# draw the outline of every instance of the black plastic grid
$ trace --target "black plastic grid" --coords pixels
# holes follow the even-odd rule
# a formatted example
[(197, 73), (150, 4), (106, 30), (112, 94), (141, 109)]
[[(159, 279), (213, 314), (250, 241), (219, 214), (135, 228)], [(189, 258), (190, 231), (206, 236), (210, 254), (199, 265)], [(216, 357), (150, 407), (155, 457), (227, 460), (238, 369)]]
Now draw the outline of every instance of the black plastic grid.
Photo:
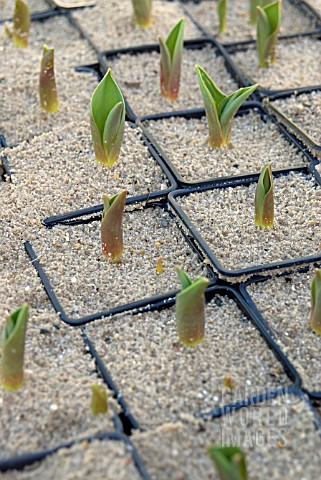
[[(251, 183), (257, 183), (260, 174), (250, 174), (228, 179), (226, 178), (215, 181), (210, 184), (175, 191), (170, 194), (168, 198), (170, 205), (182, 221), (184, 225), (197, 242), (201, 249), (219, 273), (227, 277), (236, 277), (244, 275), (249, 275), (265, 271), (283, 269), (309, 263), (315, 263), (321, 261), (321, 254), (317, 255), (311, 255), (304, 257), (252, 266), (233, 270), (225, 268), (216, 256), (213, 250), (207, 244), (203, 238), (184, 211), (177, 203), (176, 198), (188, 195), (195, 192), (201, 192), (214, 189), (218, 189), (242, 186), (247, 186)], [(312, 169), (308, 167), (297, 167), (297, 168), (277, 170), (273, 171), (274, 178), (286, 175), (292, 172), (298, 172), (307, 175), (312, 173)]]
[[(195, 181), (188, 181), (184, 179), (178, 170), (171, 161), (170, 157), (167, 155), (154, 137), (144, 125), (143, 122), (151, 120), (155, 121), (172, 117), (189, 119), (194, 118), (199, 119), (205, 116), (205, 109), (196, 109), (177, 112), (170, 112), (162, 114), (143, 116), (137, 122), (150, 142), (151, 142), (174, 176), (178, 185), (182, 188), (205, 185), (210, 184), (214, 181), (219, 180), (227, 181), (234, 178), (232, 177), (218, 177), (214, 175), (212, 178)], [(255, 111), (259, 113), (263, 122), (270, 120), (276, 125), (281, 135), (286, 138), (289, 143), (294, 143), (300, 152), (304, 153), (309, 163), (314, 160), (314, 159), (298, 140), (281, 124), (275, 120), (273, 116), (269, 115), (260, 102), (252, 101), (248, 101), (243, 104), (235, 116), (245, 115), (251, 111)]]
[(91, 442), (95, 440), (104, 441), (115, 441), (123, 443), (126, 448), (126, 450), (131, 457), (138, 474), (143, 480), (150, 480), (150, 477), (135, 447), (127, 436), (117, 432), (104, 432), (74, 440), (70, 442), (58, 445), (52, 448), (40, 451), (20, 455), (9, 458), (5, 460), (0, 460), (0, 472), (6, 472), (12, 470), (23, 470), (26, 466), (31, 465), (42, 460), (48, 456), (56, 453), (63, 448), (70, 448), (74, 445), (84, 442)]
[[(50, 281), (39, 261), (37, 254), (34, 250), (30, 242), (26, 241), (24, 245), (25, 249), (41, 280), (48, 296), (55, 310), (59, 315), (62, 321), (72, 326), (77, 326), (85, 324), (101, 318), (108, 317), (127, 311), (139, 311), (149, 305), (169, 300), (176, 295), (179, 291), (168, 292), (164, 294), (132, 302), (79, 318), (75, 319), (68, 316), (65, 312), (50, 283)], [(93, 215), (88, 218), (88, 213), (97, 213), (103, 211), (103, 205), (95, 206), (91, 211), (88, 208), (84, 219), (80, 217), (80, 211), (76, 211), (69, 214), (58, 217), (47, 219), (43, 222), (48, 226), (52, 227), (58, 224), (68, 226), (90, 223), (101, 219), (101, 215)], [(156, 202), (144, 203), (143, 208), (160, 208), (169, 213), (174, 220), (182, 235), (190, 249), (196, 253), (202, 264), (204, 259), (193, 238), (185, 233), (173, 215), (167, 208), (166, 203)], [(207, 274), (212, 283), (216, 281), (217, 277), (210, 265), (206, 265)], [(137, 198), (132, 197), (126, 201), (126, 206), (137, 202)]]
[[(243, 297), (238, 290), (238, 286), (234, 287), (226, 282), (219, 281), (216, 285), (208, 287), (205, 292), (206, 301), (207, 303), (216, 296), (227, 296), (233, 300), (258, 330), (269, 348), (273, 353), (282, 366), (291, 383), (287, 386), (259, 394), (257, 398), (256, 402), (262, 401), (262, 399), (271, 398), (278, 395), (283, 392), (295, 390), (299, 392), (301, 385), (301, 379), (295, 368), (278, 346), (263, 323), (254, 315)], [(114, 396), (118, 401), (124, 413), (125, 423), (129, 434), (133, 430), (138, 430), (143, 431), (130, 409), (130, 398), (128, 403), (125, 401), (118, 388), (112, 379), (104, 362), (95, 349), (94, 343), (84, 329), (85, 342), (89, 347), (96, 364), (99, 372), (106, 383), (114, 392)], [(160, 300), (142, 308), (138, 311), (128, 312), (134, 315), (140, 313), (168, 308), (175, 304), (175, 298), (173, 295), (171, 298)], [(201, 411), (195, 412), (191, 412), (197, 417), (207, 419), (219, 416), (227, 412), (231, 406), (227, 404), (213, 409), (211, 412), (202, 413)], [(237, 409), (247, 405), (252, 405), (256, 397), (241, 398), (232, 406)]]
[[(207, 46), (211, 46), (217, 55), (223, 56), (226, 69), (237, 83), (239, 86), (243, 86), (244, 80), (242, 75), (240, 75), (236, 68), (231, 68), (229, 58), (224, 49), (220, 48), (218, 43), (213, 37), (200, 38), (184, 41), (184, 48), (188, 50), (197, 49), (199, 50)], [(120, 49), (106, 50), (99, 53), (99, 60), (102, 73), (104, 76), (108, 69), (108, 60), (124, 54), (137, 55), (149, 52), (159, 52), (159, 44), (149, 44), (149, 45), (121, 48)], [(128, 117), (134, 122), (138, 117), (130, 105), (125, 96), (126, 110)], [(253, 93), (251, 98), (258, 98)], [(152, 112), (156, 114), (160, 112)]]
[[(273, 276), (267, 275), (265, 276), (254, 276), (244, 282), (240, 283), (240, 291), (253, 315), (260, 323), (269, 336), (277, 341), (277, 332), (274, 332), (269, 326), (260, 310), (251, 296), (248, 292), (247, 289), (248, 286), (254, 283), (264, 282), (272, 279)], [(308, 395), (310, 399), (315, 400), (321, 400), (321, 387), (319, 391), (310, 390), (302, 387), (302, 391)], [(292, 272), (283, 272), (276, 276), (289, 276)], [(298, 270), (299, 273), (307, 270), (307, 268), (303, 268)], [(314, 266), (319, 268), (321, 263), (315, 263)], [(302, 380), (300, 375), (298, 374), (300, 380), (299, 382), (302, 386)]]

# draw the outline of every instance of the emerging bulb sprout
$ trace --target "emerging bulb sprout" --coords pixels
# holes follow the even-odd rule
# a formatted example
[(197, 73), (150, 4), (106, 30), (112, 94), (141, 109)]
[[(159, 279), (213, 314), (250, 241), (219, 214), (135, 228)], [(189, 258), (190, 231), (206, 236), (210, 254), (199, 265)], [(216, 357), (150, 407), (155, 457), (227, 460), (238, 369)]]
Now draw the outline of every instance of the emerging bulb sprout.
[(226, 30), (226, 22), (227, 4), (227, 0), (218, 0), (217, 7), (217, 13), (219, 21), (219, 31), (220, 33), (224, 33)]
[(212, 444), (208, 449), (208, 453), (210, 457), (216, 466), (221, 480), (247, 480), (247, 470), (245, 456), (244, 452), (238, 447), (234, 446), (224, 446)]
[(145, 28), (151, 25), (152, 21), (152, 0), (132, 0), (132, 3), (134, 11), (135, 22), (139, 27), (144, 28)]
[(28, 304), (24, 303), (16, 310), (11, 313), (6, 319), (2, 335), (1, 342), (0, 378), (0, 382), (3, 387), (8, 390), (13, 390), (20, 387), (22, 385), (24, 378), (24, 372), (23, 368), (24, 364), (24, 356), (25, 344), (26, 328), (28, 316)]
[(254, 91), (258, 85), (256, 84), (249, 87), (241, 88), (227, 96), (222, 92), (218, 88), (210, 77), (200, 66), (196, 65), (196, 68), (199, 84), (203, 98), (205, 110), (208, 122), (209, 132), (209, 145), (213, 148), (217, 148), (228, 144), (230, 140), (232, 124), (232, 120), (240, 107), (245, 101)]
[(269, 3), (271, 3), (271, 0), (249, 0), (249, 4), (250, 22), (251, 24), (255, 25), (257, 20), (257, 12), (256, 10), (257, 6), (264, 6)]
[(105, 389), (101, 386), (97, 384), (93, 384), (91, 387), (92, 394), (91, 397), (91, 411), (93, 415), (97, 415), (105, 413), (108, 411), (107, 394)]
[(13, 17), (13, 28), (11, 32), (7, 22), (5, 25), (5, 32), (8, 37), (12, 38), (13, 44), (19, 47), (26, 48), (28, 44), (28, 39), (30, 23), (30, 14), (28, 5), (25, 0), (15, 0), (15, 5)]
[(101, 226), (101, 243), (103, 256), (110, 259), (115, 260), (121, 257), (124, 249), (123, 240), (123, 230), (122, 225), (123, 213), (126, 201), (126, 190), (122, 190), (121, 192), (110, 198), (105, 193), (103, 196), (104, 207), (102, 215)]
[(45, 44), (43, 47), (43, 55), (42, 55), (40, 72), (39, 81), (39, 86), (40, 102), (41, 108), (50, 113), (55, 113), (59, 107), (59, 103), (56, 86), (54, 68), (54, 48), (48, 48)]
[(161, 94), (165, 97), (172, 101), (177, 100), (179, 90), (181, 66), (183, 51), (184, 29), (184, 19), (182, 19), (173, 27), (165, 42), (162, 37), (159, 37), (160, 51), (160, 78)]
[(262, 7), (258, 5), (256, 9), (257, 15), (257, 36), (256, 43), (259, 66), (266, 67), (275, 62), (276, 54), (276, 50), (277, 36), (279, 32), (281, 20), (281, 0), (277, 0)]
[(187, 274), (180, 268), (176, 268), (177, 273), (182, 287), (182, 291), (176, 295), (176, 316), (177, 330), (180, 343), (186, 346), (192, 347), (202, 342), (205, 331), (205, 297), (204, 292), (209, 283), (208, 279), (204, 277), (199, 277), (191, 281)]
[(310, 320), (309, 324), (312, 330), (314, 330), (317, 334), (321, 335), (321, 269), (316, 269), (314, 277), (312, 281), (311, 288), (311, 309)]
[(107, 72), (92, 94), (90, 107), (91, 109), (91, 115), (90, 119), (93, 144), (96, 160), (107, 166), (112, 166), (118, 160), (124, 133), (125, 117), (125, 103), (121, 92), (117, 84), (113, 78), (109, 68)]
[(268, 228), (273, 226), (274, 222), (274, 199), (273, 178), (272, 174), (271, 165), (268, 163), (262, 170), (258, 180), (255, 196), (255, 225), (264, 228)]

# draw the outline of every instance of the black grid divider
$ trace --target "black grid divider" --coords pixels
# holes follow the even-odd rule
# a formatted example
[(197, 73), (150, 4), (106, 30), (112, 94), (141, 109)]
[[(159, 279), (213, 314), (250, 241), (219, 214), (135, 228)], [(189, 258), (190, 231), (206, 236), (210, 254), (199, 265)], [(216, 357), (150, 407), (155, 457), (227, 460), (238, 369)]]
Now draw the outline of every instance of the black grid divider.
[(4, 460), (0, 460), (0, 472), (6, 472), (10, 470), (22, 470), (27, 466), (43, 460), (48, 456), (56, 453), (60, 450), (66, 448), (70, 448), (75, 445), (84, 442), (91, 442), (96, 440), (103, 441), (116, 441), (122, 443), (126, 448), (126, 450), (131, 457), (134, 465), (138, 473), (142, 480), (150, 480), (150, 477), (135, 447), (127, 436), (118, 432), (104, 432), (82, 438), (58, 445), (52, 448), (30, 453), (21, 454)]
[[(199, 193), (209, 190), (243, 186), (247, 186), (251, 183), (257, 183), (260, 173), (255, 174), (244, 175), (232, 178), (222, 178), (206, 185), (198, 186), (175, 191), (170, 194), (168, 198), (170, 207), (173, 209), (189, 232), (195, 239), (200, 248), (213, 265), (216, 270), (221, 274), (227, 277), (235, 277), (254, 274), (265, 271), (282, 269), (310, 263), (315, 263), (321, 261), (321, 254), (317, 255), (313, 255), (277, 262), (268, 263), (259, 265), (232, 270), (225, 268), (216, 256), (211, 248), (207, 244), (201, 235), (194, 226), (188, 216), (178, 204), (176, 198), (188, 195), (195, 192)], [(273, 171), (273, 178), (287, 175), (291, 172), (298, 172), (306, 175), (313, 174), (309, 167), (295, 167), (295, 168), (276, 170)], [(313, 179), (317, 182), (313, 175)]]
[[(63, 13), (57, 8), (52, 8), (54, 9), (50, 9), (38, 12), (33, 13), (30, 15), (30, 19), (32, 22), (35, 21), (39, 21), (47, 19), (52, 17), (61, 15)], [(4, 24), (5, 22), (12, 21), (12, 18), (7, 18), (5, 19), (0, 19), (0, 25)]]
[[(245, 300), (254, 318), (261, 324), (263, 328), (271, 338), (276, 338), (277, 336), (269, 326), (265, 320), (262, 314), (249, 293), (248, 294), (247, 287), (253, 283), (265, 282), (272, 278), (272, 276), (267, 275), (265, 276), (254, 276), (243, 282), (239, 285), (241, 294)], [(306, 389), (302, 387), (302, 391), (308, 395), (311, 400), (321, 400), (321, 389), (318, 391), (313, 391)], [(283, 272), (276, 276), (278, 277), (283, 276), (290, 276), (292, 272)], [(297, 272), (305, 272), (308, 268), (297, 269)], [(320, 268), (320, 260), (319, 263), (315, 262), (314, 266)], [(300, 384), (302, 383), (301, 376), (300, 378)]]
[[(79, 318), (75, 319), (69, 317), (65, 312), (50, 283), (50, 281), (40, 263), (37, 254), (34, 250), (30, 242), (26, 240), (24, 247), (42, 282), (45, 290), (55, 310), (59, 315), (61, 320), (71, 326), (80, 326), (98, 319), (113, 316), (128, 311), (135, 311), (138, 313), (147, 306), (151, 309), (150, 305), (167, 302), (179, 292), (176, 291), (167, 293), (129, 303)], [(103, 204), (90, 209), (86, 209), (85, 218), (80, 218), (80, 211), (76, 211), (64, 216), (47, 219), (43, 223), (47, 226), (52, 227), (59, 224), (68, 227), (75, 225), (90, 223), (101, 219), (101, 215), (93, 215), (103, 210)], [(160, 208), (167, 212), (172, 217), (186, 242), (189, 246), (197, 255), (202, 264), (204, 261), (204, 257), (198, 247), (192, 235), (187, 234), (176, 219), (172, 212), (168, 208), (165, 202), (150, 202), (142, 204), (143, 208)], [(206, 265), (207, 275), (213, 285), (217, 279), (217, 275), (210, 265)], [(126, 206), (137, 202), (137, 196), (126, 200)], [(86, 218), (91, 214), (91, 218)]]
[[(221, 178), (215, 177), (198, 181), (186, 181), (179, 172), (177, 168), (173, 164), (168, 156), (156, 141), (154, 137), (144, 125), (143, 121), (155, 121), (173, 117), (189, 119), (194, 118), (199, 119), (205, 116), (205, 109), (193, 109), (195, 110), (178, 111), (140, 117), (136, 122), (141, 128), (144, 134), (153, 145), (172, 173), (180, 187), (183, 188), (206, 185)], [(281, 135), (286, 138), (289, 143), (294, 143), (298, 150), (304, 153), (307, 157), (309, 163), (315, 159), (304, 147), (301, 142), (271, 115), (267, 111), (260, 102), (254, 101), (246, 101), (240, 108), (237, 113), (236, 116), (244, 115), (254, 110), (259, 113), (263, 122), (270, 120), (276, 125)], [(225, 177), (220, 179), (228, 181), (234, 177)]]
[[(299, 390), (301, 386), (301, 379), (297, 371), (275, 342), (264, 326), (254, 315), (236, 286), (231, 285), (224, 281), (219, 280), (216, 285), (211, 285), (205, 290), (206, 303), (210, 301), (216, 296), (227, 296), (233, 300), (256, 328), (275, 356), (282, 366), (291, 383), (287, 386), (272, 392), (274, 396), (279, 392), (294, 388)], [(143, 430), (131, 412), (130, 409), (120, 393), (103, 361), (95, 349), (94, 344), (88, 336), (84, 327), (83, 332), (85, 341), (90, 350), (95, 361), (100, 374), (110, 389), (114, 392), (114, 396), (118, 401), (124, 413), (124, 430), (130, 434), (132, 430)], [(137, 311), (127, 312), (133, 315), (157, 310), (157, 311), (174, 306), (175, 302), (175, 295), (170, 298), (161, 300), (144, 307)], [(237, 405), (243, 406), (249, 400), (245, 399), (239, 399)], [(209, 415), (198, 412), (193, 412), (196, 418)], [(227, 405), (214, 410), (224, 411), (229, 405)], [(263, 391), (260, 397), (264, 397), (267, 393)]]
[[(320, 24), (320, 26), (313, 30), (309, 31), (304, 31), (299, 35), (309, 35), (314, 34), (319, 31), (319, 28), (321, 28), (321, 16), (313, 7), (304, 0), (288, 0), (288, 2), (298, 10), (298, 14), (302, 14), (313, 21)], [(185, 9), (185, 13), (190, 19), (204, 35), (204, 36), (209, 37), (213, 36), (216, 37), (218, 33), (213, 35), (198, 22), (194, 15)], [(181, 3), (186, 4), (192, 3), (197, 4), (202, 3), (202, 0), (180, 0)], [(287, 38), (289, 35), (280, 35), (279, 38)], [(226, 46), (234, 42), (223, 42)]]
[(313, 421), (315, 429), (320, 437), (321, 435), (321, 418), (310, 399), (301, 389), (294, 386), (286, 386), (279, 389), (264, 392), (261, 394), (255, 395), (243, 400), (233, 403), (221, 406), (212, 410), (204, 412), (200, 412), (197, 416), (203, 420), (208, 421), (217, 419), (226, 415), (231, 415), (244, 408), (255, 406), (259, 406), (259, 404), (270, 400), (289, 395), (296, 397), (299, 401), (303, 401), (307, 405), (313, 416)]
[[(248, 40), (248, 41), (224, 43), (217, 42), (217, 45), (229, 66), (229, 70), (234, 77), (239, 79), (242, 86), (249, 86), (259, 82), (249, 76), (248, 77), (242, 69), (237, 66), (231, 57), (231, 54), (238, 52), (245, 52), (250, 49), (254, 49), (256, 45), (255, 40)], [(299, 39), (304, 37), (313, 38), (317, 41), (321, 41), (321, 27), (317, 31), (307, 32), (304, 34), (283, 35), (278, 38), (278, 43), (291, 41), (292, 40)], [(277, 89), (270, 89), (262, 87), (259, 85), (256, 91), (260, 99), (280, 93), (285, 90), (281, 88)], [(318, 86), (312, 85), (305, 85), (304, 87), (313, 89), (318, 88)]]
[(290, 89), (281, 91), (276, 94), (264, 99), (263, 101), (264, 105), (271, 114), (276, 117), (278, 121), (285, 125), (289, 131), (293, 132), (304, 144), (308, 146), (312, 149), (319, 151), (321, 150), (321, 143), (317, 142), (306, 133), (303, 128), (301, 128), (278, 108), (271, 103), (275, 100), (280, 99), (284, 99), (288, 98), (292, 96), (298, 97), (303, 94), (309, 94), (315, 91), (321, 91), (321, 85), (313, 87), (306, 87), (294, 89)]
[[(229, 56), (225, 51), (213, 37), (207, 37), (205, 38), (200, 38), (184, 41), (184, 48), (187, 50), (197, 49), (199, 50), (207, 46), (211, 46), (216, 54), (223, 56), (226, 68), (233, 78), (241, 88), (244, 84), (245, 80), (242, 75), (240, 75), (236, 68), (232, 68)], [(120, 55), (125, 54), (137, 55), (150, 52), (159, 52), (159, 44), (151, 44), (147, 45), (137, 46), (110, 50), (106, 50), (99, 53), (99, 61), (102, 74), (105, 75), (108, 69), (108, 60)], [(127, 114), (132, 121), (136, 121), (138, 117), (124, 96)], [(254, 93), (251, 97), (256, 99), (258, 98)]]

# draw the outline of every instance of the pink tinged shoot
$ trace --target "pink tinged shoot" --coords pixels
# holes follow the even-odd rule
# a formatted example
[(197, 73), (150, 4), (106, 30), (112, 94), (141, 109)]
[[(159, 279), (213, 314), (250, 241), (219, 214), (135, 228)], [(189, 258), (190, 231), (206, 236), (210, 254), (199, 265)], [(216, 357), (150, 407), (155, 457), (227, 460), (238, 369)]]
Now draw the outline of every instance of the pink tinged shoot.
[(217, 469), (219, 476), (220, 480), (247, 480), (247, 471), (245, 455), (241, 448), (234, 446), (224, 446), (213, 444), (208, 447), (208, 453), (211, 459), (215, 465)]
[(23, 384), (24, 376), (24, 356), (25, 344), (26, 328), (28, 316), (28, 304), (24, 303), (7, 317), (2, 334), (1, 343), (0, 377), (0, 382), (3, 387), (8, 390), (13, 390), (18, 388)]
[(262, 7), (258, 5), (256, 9), (257, 15), (257, 33), (256, 44), (259, 66), (266, 67), (275, 62), (276, 56), (276, 49), (277, 37), (279, 32), (281, 20), (281, 0), (279, 0)]
[(166, 98), (172, 101), (177, 100), (179, 91), (180, 79), (184, 37), (184, 28), (185, 20), (181, 19), (174, 27), (169, 34), (165, 42), (162, 37), (159, 37), (160, 51), (160, 80), (161, 94)]
[(311, 329), (317, 333), (317, 334), (321, 335), (321, 269), (315, 269), (315, 275), (312, 281), (311, 288), (311, 307), (310, 322), (309, 322)]
[(132, 0), (132, 3), (134, 11), (134, 16), (135, 22), (139, 27), (144, 28), (145, 28), (151, 25), (152, 21), (152, 0)]
[(40, 73), (39, 80), (39, 84), (40, 104), (42, 109), (50, 113), (55, 113), (59, 107), (59, 103), (56, 85), (54, 69), (54, 48), (48, 48), (45, 44), (43, 47), (43, 53), (41, 61)]
[(204, 277), (199, 277), (191, 281), (187, 274), (180, 268), (176, 268), (176, 269), (182, 288), (181, 292), (176, 295), (176, 316), (177, 330), (180, 343), (185, 346), (191, 347), (195, 346), (203, 341), (205, 332), (205, 297), (204, 292), (210, 281)]
[(241, 106), (246, 100), (255, 90), (259, 84), (257, 84), (247, 87), (241, 88), (229, 95), (226, 95), (220, 91), (208, 74), (200, 66), (196, 65), (197, 76), (203, 98), (206, 115), (208, 121), (209, 135), (208, 143), (213, 148), (218, 148), (229, 143), (231, 134), (232, 120)]
[(219, 21), (219, 32), (222, 33), (226, 31), (226, 22), (227, 4), (227, 0), (218, 0), (217, 7), (217, 13)]
[(28, 39), (30, 23), (30, 14), (28, 5), (25, 0), (15, 0), (15, 7), (13, 17), (13, 25), (12, 32), (10, 29), (6, 21), (5, 28), (5, 32), (8, 37), (12, 38), (13, 44), (19, 47), (26, 48), (28, 44)]
[(92, 95), (90, 107), (91, 109), (91, 115), (90, 119), (93, 144), (96, 160), (109, 167), (118, 161), (119, 156), (124, 133), (125, 119), (125, 103), (122, 94), (109, 69), (104, 77), (98, 85)]
[(123, 229), (122, 225), (123, 219), (123, 214), (126, 201), (126, 190), (122, 190), (121, 192), (110, 198), (105, 193), (103, 196), (104, 207), (102, 215), (101, 226), (101, 238), (102, 252), (104, 257), (113, 260), (120, 258), (124, 250), (123, 239)]
[(262, 170), (260, 175), (258, 181), (255, 194), (255, 225), (264, 228), (268, 228), (273, 226), (274, 222), (274, 197), (273, 178), (272, 174), (271, 165), (268, 163)]
[(92, 384), (91, 389), (92, 394), (91, 397), (91, 406), (90, 404), (92, 414), (95, 415), (103, 414), (107, 412), (108, 410), (107, 394), (105, 388), (97, 384)]

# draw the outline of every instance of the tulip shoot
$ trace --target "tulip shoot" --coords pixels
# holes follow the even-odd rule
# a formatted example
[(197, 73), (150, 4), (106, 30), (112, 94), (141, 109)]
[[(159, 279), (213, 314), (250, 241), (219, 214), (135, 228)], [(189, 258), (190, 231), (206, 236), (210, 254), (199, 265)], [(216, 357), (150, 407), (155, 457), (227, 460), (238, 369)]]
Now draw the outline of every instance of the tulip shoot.
[(25, 0), (16, 0), (15, 5), (13, 17), (13, 27), (11, 32), (7, 22), (5, 25), (5, 32), (8, 37), (12, 38), (13, 44), (19, 47), (26, 48), (28, 44), (28, 39), (30, 23), (30, 14), (28, 5)]
[(311, 304), (310, 325), (311, 329), (317, 333), (317, 334), (321, 335), (321, 269), (315, 269), (315, 275), (312, 281), (311, 288)]
[(93, 415), (97, 415), (105, 413), (108, 411), (107, 394), (105, 389), (101, 386), (97, 384), (93, 384), (91, 387), (92, 394), (91, 399), (91, 411)]
[(8, 390), (13, 390), (20, 387), (22, 385), (24, 378), (24, 356), (25, 344), (26, 328), (28, 316), (28, 305), (25, 303), (7, 317), (2, 335), (1, 342), (0, 378), (0, 382), (3, 387)]
[(227, 0), (218, 0), (217, 7), (217, 11), (219, 22), (219, 32), (222, 33), (226, 31), (226, 20), (227, 4)]
[(121, 257), (124, 249), (123, 240), (123, 230), (122, 225), (123, 213), (126, 201), (126, 190), (122, 190), (121, 192), (110, 198), (105, 194), (103, 195), (104, 209), (102, 214), (101, 229), (101, 243), (103, 256), (110, 259), (115, 260)]
[(255, 225), (259, 226), (263, 228), (268, 228), (273, 226), (274, 222), (274, 197), (273, 180), (271, 168), (269, 162), (262, 170), (258, 180), (255, 196)]
[(257, 6), (264, 6), (272, 1), (270, 0), (249, 0), (250, 6), (249, 5), (250, 15), (250, 23), (254, 25), (256, 24), (257, 18), (257, 14), (256, 10)]
[(208, 143), (213, 148), (217, 148), (228, 144), (230, 140), (232, 124), (232, 120), (240, 107), (245, 101), (254, 91), (258, 85), (256, 84), (249, 87), (241, 88), (229, 95), (226, 95), (220, 91), (213, 81), (205, 71), (200, 66), (196, 65), (196, 68), (199, 84), (203, 98), (209, 129), (209, 138)]
[(179, 90), (181, 66), (183, 51), (184, 27), (185, 19), (181, 19), (174, 27), (169, 34), (165, 42), (162, 37), (159, 37), (160, 51), (160, 78), (161, 94), (165, 97), (172, 101), (177, 100)]
[(204, 277), (199, 277), (191, 281), (187, 274), (182, 269), (178, 268), (176, 270), (182, 287), (182, 291), (176, 295), (176, 319), (179, 342), (185, 346), (193, 347), (202, 342), (205, 331), (205, 299), (204, 292), (209, 283), (208, 279)]
[(139, 27), (144, 28), (150, 26), (152, 22), (152, 0), (132, 0), (132, 3), (134, 11), (135, 22)]
[(259, 66), (266, 67), (275, 62), (276, 56), (276, 50), (277, 36), (279, 32), (281, 19), (281, 0), (278, 0), (263, 7), (257, 6), (256, 10), (257, 14), (257, 36), (256, 43)]
[(122, 94), (109, 69), (104, 77), (95, 89), (91, 98), (91, 115), (90, 119), (93, 144), (96, 160), (107, 166), (112, 166), (118, 160), (124, 133), (125, 117), (125, 103)]
[(224, 446), (212, 444), (208, 449), (208, 452), (210, 457), (216, 466), (218, 471), (220, 480), (247, 480), (247, 470), (245, 456), (243, 451), (239, 447), (233, 446)]
[(56, 86), (54, 68), (54, 48), (48, 48), (45, 44), (43, 47), (43, 55), (42, 55), (40, 72), (39, 81), (39, 86), (40, 102), (41, 108), (50, 113), (55, 113), (59, 107), (59, 103)]

